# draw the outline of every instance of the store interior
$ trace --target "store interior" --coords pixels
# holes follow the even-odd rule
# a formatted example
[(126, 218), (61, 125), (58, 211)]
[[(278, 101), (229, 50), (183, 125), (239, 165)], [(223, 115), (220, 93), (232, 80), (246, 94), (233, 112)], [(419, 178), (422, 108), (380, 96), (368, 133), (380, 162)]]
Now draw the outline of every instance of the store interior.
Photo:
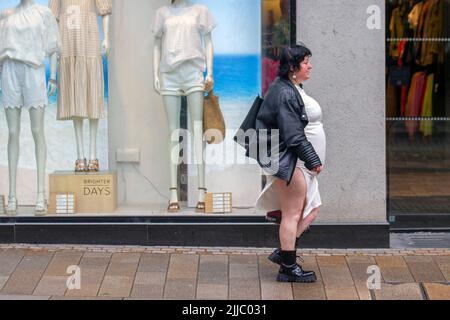
[(387, 161), (388, 183), (388, 210), (391, 223), (395, 222), (397, 217), (404, 215), (446, 214), (450, 212), (450, 72), (450, 31), (449, 20), (450, 0), (388, 0), (386, 4), (386, 62), (386, 94)]

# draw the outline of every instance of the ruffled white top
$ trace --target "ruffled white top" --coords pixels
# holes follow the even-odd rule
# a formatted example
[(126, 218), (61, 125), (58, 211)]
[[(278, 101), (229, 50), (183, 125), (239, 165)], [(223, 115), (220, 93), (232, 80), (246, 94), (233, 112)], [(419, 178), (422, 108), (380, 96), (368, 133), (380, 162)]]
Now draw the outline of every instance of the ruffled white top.
[(60, 50), (60, 39), (59, 30), (56, 19), (48, 7), (42, 6), (37, 4), (33, 4), (27, 8), (9, 15), (4, 11), (0, 13), (0, 72), (3, 60), (10, 59), (19, 61), (36, 68), (41, 67), (44, 63), (46, 57)]
[(155, 37), (162, 38), (162, 54), (160, 66), (160, 72), (170, 72), (176, 69), (179, 65), (185, 61), (192, 61), (202, 72), (205, 68), (205, 53), (203, 43), (203, 37), (214, 29), (217, 25), (213, 17), (205, 5), (189, 4), (184, 6), (177, 6), (169, 5), (158, 9), (154, 23), (153, 30)]

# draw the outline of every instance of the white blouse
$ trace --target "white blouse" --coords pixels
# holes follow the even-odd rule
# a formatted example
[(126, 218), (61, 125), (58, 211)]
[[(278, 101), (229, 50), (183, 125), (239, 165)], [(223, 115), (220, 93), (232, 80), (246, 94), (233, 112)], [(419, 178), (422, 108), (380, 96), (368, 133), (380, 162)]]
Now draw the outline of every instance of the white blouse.
[(192, 61), (203, 71), (205, 67), (205, 52), (203, 44), (203, 37), (212, 31), (216, 26), (215, 20), (210, 13), (207, 7), (203, 5), (188, 5), (180, 7), (169, 5), (161, 8), (157, 11), (153, 29), (156, 38), (162, 38), (162, 55), (160, 65), (160, 72), (169, 72), (174, 70), (180, 64), (185, 61)]
[(34, 4), (29, 7), (9, 15), (0, 12), (0, 72), (2, 63), (6, 59), (11, 59), (23, 62), (33, 67), (39, 67), (43, 65), (46, 57), (60, 50), (60, 38), (59, 31), (56, 19), (48, 7)]

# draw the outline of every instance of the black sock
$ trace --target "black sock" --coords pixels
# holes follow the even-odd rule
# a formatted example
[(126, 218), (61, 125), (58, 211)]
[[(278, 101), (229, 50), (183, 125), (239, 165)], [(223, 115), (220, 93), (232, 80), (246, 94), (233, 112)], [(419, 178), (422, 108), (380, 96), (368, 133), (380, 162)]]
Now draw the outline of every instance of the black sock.
[(281, 254), (282, 260), (282, 264), (287, 267), (290, 267), (295, 265), (296, 263), (296, 251), (283, 251), (282, 249)]

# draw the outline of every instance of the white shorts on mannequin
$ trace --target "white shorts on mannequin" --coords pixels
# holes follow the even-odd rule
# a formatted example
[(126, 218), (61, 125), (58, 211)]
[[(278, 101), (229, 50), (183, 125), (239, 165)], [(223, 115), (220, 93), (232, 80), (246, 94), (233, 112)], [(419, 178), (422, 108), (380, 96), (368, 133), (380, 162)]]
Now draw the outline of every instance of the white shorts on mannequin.
[(191, 61), (187, 61), (177, 66), (175, 70), (168, 72), (162, 72), (160, 75), (161, 87), (160, 91), (161, 95), (182, 96), (186, 96), (194, 92), (204, 91), (204, 78), (203, 71), (198, 68), (197, 64), (191, 62)]
[(45, 67), (44, 65), (38, 68), (32, 67), (22, 62), (10, 59), (6, 59), (3, 63), (1, 78), (2, 83), (1, 87), (2, 91), (2, 106), (5, 108), (24, 108), (28, 109), (32, 108), (45, 107), (48, 103), (46, 84)]

